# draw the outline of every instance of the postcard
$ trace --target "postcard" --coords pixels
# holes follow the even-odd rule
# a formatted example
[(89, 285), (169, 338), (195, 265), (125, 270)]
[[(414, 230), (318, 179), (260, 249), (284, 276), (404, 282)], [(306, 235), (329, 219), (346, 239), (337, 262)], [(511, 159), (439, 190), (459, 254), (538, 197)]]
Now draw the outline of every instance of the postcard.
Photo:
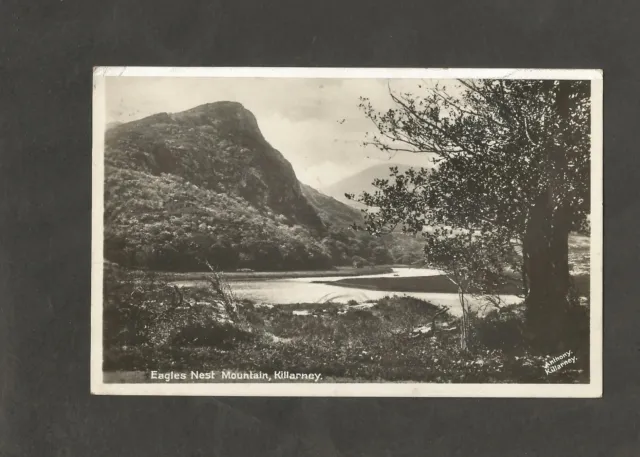
[(603, 227), (602, 168), (602, 71), (596, 70), (499, 69), (216, 68), (95, 67), (93, 91), (93, 143), (91, 393), (101, 395), (443, 397), (600, 397), (602, 393), (602, 245)]

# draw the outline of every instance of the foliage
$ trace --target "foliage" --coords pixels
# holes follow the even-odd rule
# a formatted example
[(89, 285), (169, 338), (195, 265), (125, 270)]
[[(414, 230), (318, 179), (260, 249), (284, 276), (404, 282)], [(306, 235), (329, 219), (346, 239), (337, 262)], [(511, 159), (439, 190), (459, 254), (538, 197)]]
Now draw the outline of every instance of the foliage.
[(359, 256), (353, 256), (352, 259), (352, 263), (355, 268), (360, 268), (364, 267), (368, 265), (368, 262), (363, 258)]
[(258, 127), (255, 117), (239, 103), (229, 102), (217, 102), (199, 106), (183, 112), (171, 114), (161, 113), (121, 125), (108, 131), (105, 138), (105, 163), (118, 168), (142, 172), (154, 176), (169, 174), (200, 188), (240, 198), (247, 202), (251, 207), (281, 215), (293, 225), (297, 224), (322, 231), (322, 221), (302, 193), (290, 163), (264, 139)]
[[(473, 353), (459, 348), (456, 330), (461, 321), (444, 310), (425, 301), (407, 297), (388, 297), (368, 304), (351, 303), (344, 305), (330, 303), (267, 307), (238, 302), (246, 327), (223, 320), (224, 314), (216, 314), (213, 307), (205, 307), (190, 319), (171, 319), (171, 328), (165, 339), (141, 340), (134, 343), (123, 339), (110, 339), (106, 345), (104, 366), (106, 371), (191, 370), (225, 370), (274, 372), (284, 370), (302, 373), (320, 373), (324, 380), (455, 382), (585, 382), (585, 371), (576, 370), (552, 377), (546, 376), (542, 367), (544, 360), (529, 353), (523, 342), (490, 321), (484, 324), (481, 316), (474, 315)], [(192, 302), (196, 300), (212, 300), (211, 289), (185, 291), (185, 301)], [(157, 292), (170, 297), (171, 291), (156, 282)], [(147, 300), (140, 296), (132, 305), (144, 307)], [(150, 300), (154, 291), (146, 286), (145, 292)], [(109, 293), (108, 299), (111, 303), (120, 296)], [(305, 316), (293, 312), (302, 310), (307, 311)], [(440, 320), (438, 327), (434, 325), (436, 317)], [(197, 313), (190, 306), (188, 313)], [(417, 331), (430, 327), (428, 332)], [(114, 335), (112, 326), (108, 334)]]
[(244, 320), (242, 315), (239, 311), (237, 305), (238, 300), (230, 285), (224, 276), (224, 274), (212, 266), (209, 262), (205, 260), (207, 266), (211, 272), (211, 274), (208, 278), (208, 282), (212, 291), (221, 299), (226, 313), (232, 321), (241, 324)]
[[(362, 99), (361, 107), (377, 128), (370, 141), (384, 151), (407, 150), (432, 154), (437, 165), (435, 170), (411, 170), (397, 176), (392, 188), (385, 187), (385, 179), (377, 182), (385, 192), (364, 199), (387, 211), (376, 219), (390, 219), (392, 223), (403, 223), (411, 231), (420, 231), (424, 225), (442, 224), (476, 230), (491, 231), (498, 227), (507, 229), (514, 235), (523, 236), (530, 210), (539, 195), (547, 191), (555, 173), (562, 172), (565, 179), (553, 197), (557, 204), (570, 205), (573, 228), (582, 225), (589, 211), (589, 194), (590, 152), (589, 133), (590, 95), (588, 82), (576, 81), (569, 82), (568, 118), (562, 117), (554, 107), (562, 84), (556, 81), (517, 80), (486, 80), (482, 81), (458, 81), (457, 88), (463, 90), (461, 97), (454, 97), (447, 92), (446, 86), (425, 87), (422, 95), (389, 93), (398, 107), (382, 113), (377, 112), (367, 99)], [(557, 164), (551, 150), (560, 147), (565, 151), (566, 164)], [(390, 199), (406, 199), (404, 206), (395, 210), (388, 204)]]
[(354, 254), (373, 264), (416, 261), (405, 239), (391, 237), (382, 241), (365, 233), (356, 233), (348, 227), (355, 222), (361, 223), (363, 218), (360, 212), (299, 182), (290, 164), (264, 140), (252, 114), (237, 103), (217, 102), (174, 114), (162, 113), (108, 129), (105, 140), (105, 257), (124, 266), (164, 271), (201, 271), (206, 268), (199, 258), (208, 258), (215, 267), (227, 271), (246, 268), (264, 271), (320, 269), (351, 264)]
[(445, 229), (435, 229), (425, 234), (425, 253), (427, 262), (435, 267), (444, 271), (455, 284), (466, 292), (478, 295), (498, 295), (513, 279), (507, 268), (514, 254), (512, 247), (501, 243), (501, 239), (468, 232), (453, 233)]
[(368, 142), (385, 151), (408, 151), (429, 154), (435, 164), (433, 169), (409, 170), (403, 174), (391, 168), (392, 179), (379, 179), (375, 181), (376, 192), (363, 194), (358, 201), (378, 209), (366, 215), (366, 226), (371, 233), (383, 234), (400, 225), (407, 233), (421, 233), (427, 227), (472, 233), (489, 238), (495, 246), (520, 246), (520, 255), (516, 257), (528, 306), (528, 320), (532, 331), (539, 336), (550, 319), (558, 323), (553, 332), (544, 336), (554, 345), (568, 323), (554, 318), (561, 316), (569, 305), (570, 279), (568, 257), (568, 237), (570, 231), (584, 229), (590, 208), (590, 89), (587, 81), (493, 80), (459, 80), (449, 89), (427, 83), (421, 84), (419, 94), (389, 92), (396, 106), (385, 112), (378, 112), (367, 99), (362, 99), (361, 108), (377, 129)]
[(388, 248), (394, 263), (405, 265), (413, 265), (420, 266), (424, 265), (424, 244), (420, 236), (405, 234), (399, 232), (395, 232), (381, 237), (384, 241)]
[(197, 186), (177, 176), (166, 174), (155, 176), (142, 172), (106, 167), (105, 220), (105, 257), (124, 266), (169, 271), (201, 271), (206, 268), (200, 258), (207, 258), (217, 268), (225, 270), (244, 268), (267, 271), (278, 270), (326, 269), (334, 265), (349, 265), (353, 254), (373, 259), (376, 248), (383, 247), (382, 241), (366, 233), (357, 233), (350, 229), (337, 226), (328, 228), (324, 236), (320, 236), (310, 228), (299, 225), (290, 225), (272, 212), (259, 210), (240, 197), (219, 193)]
[(445, 228), (437, 228), (425, 234), (425, 247), (426, 259), (430, 264), (443, 271), (457, 287), (462, 312), (461, 335), (461, 349), (467, 349), (469, 342), (469, 310), (466, 296), (470, 294), (488, 296), (487, 300), (491, 303), (499, 304), (499, 294), (512, 279), (505, 268), (514, 254), (511, 246), (503, 244), (499, 237), (481, 236), (480, 234), (467, 231), (454, 232)]
[(231, 289), (219, 277), (211, 279), (212, 288), (190, 288), (186, 290), (170, 285), (152, 272), (133, 272), (107, 263), (104, 270), (104, 300), (103, 331), (105, 348), (133, 346), (149, 350), (174, 345), (186, 344), (198, 346), (232, 347), (237, 341), (246, 341), (252, 338), (251, 329), (245, 318), (245, 310), (252, 306), (245, 303), (227, 302), (233, 296), (222, 294)]

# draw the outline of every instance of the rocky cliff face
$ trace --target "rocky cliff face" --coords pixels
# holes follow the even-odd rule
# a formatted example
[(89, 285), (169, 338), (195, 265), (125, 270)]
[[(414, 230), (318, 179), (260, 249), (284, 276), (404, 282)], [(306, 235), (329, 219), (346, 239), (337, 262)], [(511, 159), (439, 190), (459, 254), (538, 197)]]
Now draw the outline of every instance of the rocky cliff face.
[(324, 230), (324, 225), (317, 212), (304, 196), (291, 165), (284, 157), (265, 140), (252, 113), (236, 102), (215, 102), (175, 114), (161, 113), (140, 120), (117, 126), (106, 132), (105, 163), (114, 166), (159, 175), (165, 173), (178, 176), (198, 186), (217, 192), (241, 197), (255, 207), (284, 216), (291, 223), (301, 224), (319, 231)]

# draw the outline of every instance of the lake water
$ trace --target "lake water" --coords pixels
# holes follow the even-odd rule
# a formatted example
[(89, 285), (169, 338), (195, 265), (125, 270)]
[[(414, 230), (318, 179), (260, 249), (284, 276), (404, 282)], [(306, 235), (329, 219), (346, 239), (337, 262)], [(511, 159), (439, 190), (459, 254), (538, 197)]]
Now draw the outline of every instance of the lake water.
[[(238, 298), (252, 300), (258, 303), (285, 305), (299, 303), (320, 303), (329, 301), (341, 303), (346, 303), (351, 300), (361, 303), (382, 298), (386, 296), (409, 296), (429, 301), (435, 304), (449, 307), (452, 314), (457, 315), (462, 314), (457, 294), (447, 293), (413, 292), (396, 292), (377, 290), (370, 290), (314, 283), (316, 281), (323, 281), (330, 282), (351, 277), (319, 277), (242, 281), (231, 281), (231, 286)], [(441, 271), (422, 268), (394, 268), (392, 273), (373, 275), (357, 276), (361, 278), (392, 277), (420, 277), (440, 275)], [(520, 301), (517, 296), (501, 296), (505, 303), (512, 303)], [(481, 301), (469, 296), (470, 305), (477, 306)], [(175, 282), (180, 286), (188, 286), (194, 282)]]

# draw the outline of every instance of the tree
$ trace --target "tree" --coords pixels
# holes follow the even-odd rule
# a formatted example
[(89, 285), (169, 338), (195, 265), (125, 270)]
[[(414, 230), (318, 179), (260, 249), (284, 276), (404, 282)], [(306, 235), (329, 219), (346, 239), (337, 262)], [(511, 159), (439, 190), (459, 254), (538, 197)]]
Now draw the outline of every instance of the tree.
[(363, 258), (359, 256), (353, 256), (352, 259), (352, 263), (354, 268), (361, 268), (367, 266), (367, 261)]
[(366, 141), (384, 151), (407, 151), (430, 154), (435, 164), (432, 170), (410, 170), (402, 175), (392, 168), (393, 181), (376, 179), (377, 193), (363, 195), (360, 201), (380, 209), (366, 216), (367, 229), (380, 234), (386, 226), (401, 224), (406, 232), (419, 233), (426, 226), (447, 227), (451, 230), (463, 229), (500, 239), (503, 244), (521, 248), (519, 267), (527, 308), (527, 326), (532, 337), (539, 342), (556, 343), (561, 336), (566, 320), (571, 282), (568, 260), (568, 238), (570, 231), (583, 226), (590, 207), (590, 87), (588, 81), (490, 80), (459, 80), (451, 88), (420, 85), (420, 95), (389, 93), (396, 106), (388, 111), (378, 112), (365, 97), (359, 105), (378, 130)]
[(480, 295), (489, 297), (489, 303), (499, 307), (499, 301), (498, 294), (511, 279), (506, 271), (511, 250), (510, 246), (505, 245), (499, 237), (483, 236), (467, 231), (453, 233), (446, 229), (436, 229), (425, 234), (425, 252), (427, 261), (432, 265), (443, 271), (448, 278), (456, 285), (462, 313), (460, 327), (460, 337), (461, 349), (467, 350), (469, 345), (469, 309), (468, 295), (476, 296)]
[(390, 254), (386, 247), (382, 246), (377, 246), (373, 248), (371, 260), (372, 263), (376, 265), (382, 265), (389, 264), (393, 263), (393, 259)]

